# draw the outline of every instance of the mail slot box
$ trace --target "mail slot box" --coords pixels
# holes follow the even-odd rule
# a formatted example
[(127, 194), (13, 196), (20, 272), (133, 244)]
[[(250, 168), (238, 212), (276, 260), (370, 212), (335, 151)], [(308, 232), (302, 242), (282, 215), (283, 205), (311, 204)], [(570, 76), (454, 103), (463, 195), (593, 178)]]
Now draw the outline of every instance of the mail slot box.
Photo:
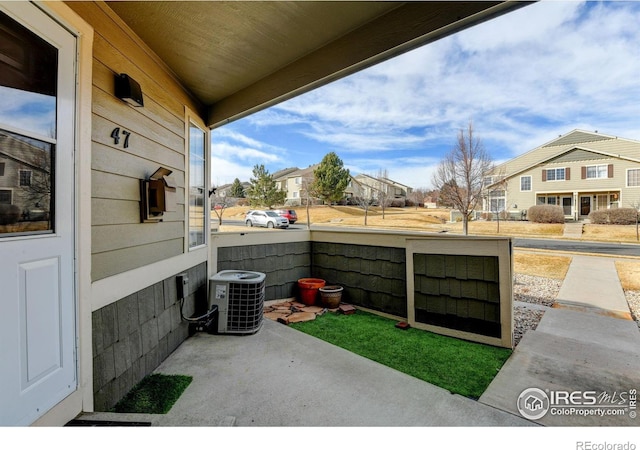
[(171, 212), (176, 210), (176, 187), (173, 181), (169, 176), (173, 171), (161, 167), (152, 175), (146, 180), (141, 180), (141, 216), (142, 222), (160, 222), (163, 218), (164, 212)]

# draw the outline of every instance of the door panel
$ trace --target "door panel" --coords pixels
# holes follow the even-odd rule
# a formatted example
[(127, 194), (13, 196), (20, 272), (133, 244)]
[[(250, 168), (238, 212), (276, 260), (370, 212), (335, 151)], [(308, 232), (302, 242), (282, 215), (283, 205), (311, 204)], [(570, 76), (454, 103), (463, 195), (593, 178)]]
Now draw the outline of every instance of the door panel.
[(581, 196), (580, 199), (580, 213), (582, 216), (586, 216), (590, 214), (591, 210), (591, 197), (589, 196)]
[(29, 387), (35, 382), (53, 371), (61, 368), (62, 362), (60, 343), (61, 339), (60, 319), (61, 303), (58, 280), (60, 276), (59, 258), (51, 258), (44, 260), (20, 264), (18, 281), (20, 304), (22, 308), (20, 316), (21, 338), (21, 359), (24, 364), (21, 383), (23, 390)]
[(0, 70), (0, 137), (0, 163), (3, 169), (0, 179), (0, 189), (3, 193), (0, 211), (0, 361), (0, 425), (30, 425), (77, 388), (75, 270), (75, 236), (74, 151), (76, 38), (33, 4), (28, 2), (5, 2), (0, 5)]
[(562, 199), (562, 203), (563, 211), (565, 216), (569, 216), (572, 215), (572, 202), (573, 198), (571, 197), (563, 197)]

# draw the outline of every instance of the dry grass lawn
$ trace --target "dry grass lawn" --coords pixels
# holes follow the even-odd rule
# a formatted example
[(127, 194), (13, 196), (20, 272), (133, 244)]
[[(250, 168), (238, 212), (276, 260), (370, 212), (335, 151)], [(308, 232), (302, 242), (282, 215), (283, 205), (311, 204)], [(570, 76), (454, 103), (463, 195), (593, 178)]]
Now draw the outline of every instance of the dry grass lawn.
[(616, 261), (615, 265), (621, 282), (622, 288), (626, 290), (633, 290), (640, 291), (640, 262), (636, 261)]
[[(376, 207), (370, 209), (367, 215), (367, 226), (376, 228), (436, 232), (445, 231), (458, 234), (462, 234), (462, 223), (448, 223), (450, 216), (450, 211), (446, 209), (386, 208), (383, 219), (382, 209)], [(560, 224), (535, 224), (527, 222), (511, 221), (499, 222), (500, 233), (498, 233), (498, 222), (472, 221), (469, 225), (469, 233), (479, 235), (497, 235), (529, 237), (534, 236), (557, 237), (562, 236), (564, 226)], [(314, 206), (309, 209), (310, 223), (335, 226), (364, 227), (365, 213), (361, 208), (354, 206)], [(226, 209), (222, 218), (229, 219), (242, 220), (250, 207), (234, 207)], [(305, 207), (297, 207), (298, 224), (307, 224), (307, 213)]]
[(590, 224), (586, 224), (583, 228), (583, 233), (582, 238), (586, 240), (604, 241), (623, 242), (638, 242), (636, 232), (636, 225), (610, 225)]
[(572, 258), (564, 256), (547, 255), (535, 253), (521, 253), (519, 252), (514, 254), (514, 272), (522, 274), (557, 279), (564, 279), (569, 268)]

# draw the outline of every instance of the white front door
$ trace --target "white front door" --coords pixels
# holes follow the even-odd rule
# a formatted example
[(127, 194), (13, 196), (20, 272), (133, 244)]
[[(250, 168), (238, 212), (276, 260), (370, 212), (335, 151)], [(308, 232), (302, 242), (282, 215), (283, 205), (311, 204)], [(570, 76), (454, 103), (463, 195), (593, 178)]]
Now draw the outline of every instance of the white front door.
[(74, 266), (75, 244), (74, 216), (75, 210), (74, 178), (76, 38), (30, 2), (5, 2), (0, 5), (0, 344), (0, 426), (31, 424), (77, 388), (75, 272)]

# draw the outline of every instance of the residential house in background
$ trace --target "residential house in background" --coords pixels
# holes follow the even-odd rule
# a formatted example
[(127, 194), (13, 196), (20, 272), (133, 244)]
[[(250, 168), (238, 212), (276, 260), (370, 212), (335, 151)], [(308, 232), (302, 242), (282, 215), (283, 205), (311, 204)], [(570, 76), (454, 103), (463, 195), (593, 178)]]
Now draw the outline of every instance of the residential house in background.
[(38, 143), (34, 141), (26, 141), (19, 136), (9, 132), (0, 130), (0, 205), (14, 205), (17, 216), (14, 218), (25, 226), (29, 223), (28, 230), (34, 231), (35, 222), (45, 221), (49, 219), (51, 212), (51, 145), (47, 143)]
[(485, 211), (505, 211), (520, 212), (534, 205), (556, 205), (563, 207), (565, 218), (576, 220), (586, 219), (591, 211), (631, 206), (640, 202), (640, 142), (633, 140), (581, 130), (574, 130), (496, 167), (494, 172), (484, 180), (487, 193), (483, 207)]
[(376, 177), (365, 174), (360, 174), (352, 178), (354, 179), (350, 188), (350, 193), (353, 197), (367, 199), (371, 199), (378, 203), (384, 199), (388, 205), (393, 205), (404, 206), (408, 195), (412, 192), (412, 188), (384, 177)]
[(303, 204), (307, 194), (306, 193), (307, 186), (314, 181), (314, 171), (318, 166), (318, 164), (302, 169), (294, 168), (284, 169), (273, 174), (276, 182), (279, 189), (286, 192), (285, 206), (298, 206)]

